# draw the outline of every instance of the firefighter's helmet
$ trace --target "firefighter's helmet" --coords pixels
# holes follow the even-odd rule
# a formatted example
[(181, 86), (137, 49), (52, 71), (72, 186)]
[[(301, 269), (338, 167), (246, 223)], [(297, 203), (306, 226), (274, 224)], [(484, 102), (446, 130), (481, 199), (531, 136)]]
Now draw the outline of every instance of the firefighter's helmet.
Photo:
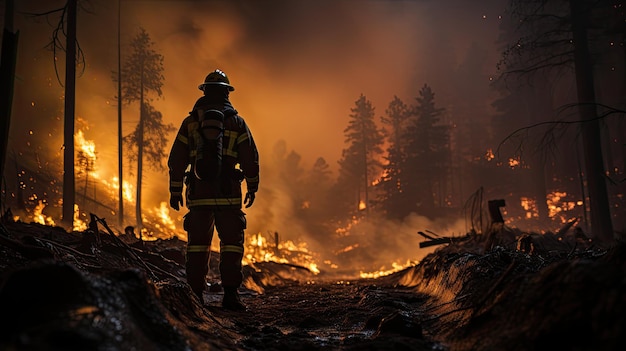
[(203, 83), (198, 86), (199, 90), (204, 90), (204, 86), (209, 85), (221, 85), (227, 87), (229, 91), (234, 91), (234, 87), (230, 85), (229, 79), (223, 71), (216, 69), (216, 70), (208, 74), (205, 79)]

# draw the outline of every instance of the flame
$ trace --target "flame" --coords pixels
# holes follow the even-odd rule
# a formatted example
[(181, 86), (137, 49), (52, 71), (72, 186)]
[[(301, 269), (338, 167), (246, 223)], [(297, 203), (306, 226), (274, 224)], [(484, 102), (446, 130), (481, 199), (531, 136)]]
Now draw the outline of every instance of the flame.
[(95, 143), (94, 141), (85, 139), (84, 134), (82, 130), (78, 130), (78, 132), (74, 135), (75, 139), (75, 143), (79, 148), (79, 150), (83, 152), (89, 159), (95, 161), (96, 160)]
[(359, 203), (359, 210), (364, 210), (368, 207), (367, 206), (363, 200), (362, 199)]
[[(560, 214), (561, 212), (573, 210), (578, 203), (582, 204), (582, 201), (578, 202), (570, 201), (561, 201), (567, 196), (567, 192), (554, 191), (554, 192), (547, 194), (547, 200), (549, 212), (549, 217), (553, 218)], [(566, 218), (562, 218), (563, 221), (566, 221)]]
[[(134, 186), (130, 183), (126, 181), (123, 181), (123, 186), (122, 195), (125, 201), (132, 203), (134, 203), (135, 199), (133, 194), (135, 193)], [(113, 177), (111, 183), (105, 180), (101, 180), (104, 185), (111, 190), (111, 196), (116, 197), (119, 189), (119, 179), (116, 175), (115, 177)]]
[(535, 199), (530, 198), (526, 197), (521, 197), (520, 199), (520, 203), (522, 207), (526, 212), (525, 218), (528, 219), (537, 218), (539, 217), (539, 213)]
[(43, 211), (46, 206), (46, 204), (41, 200), (39, 200), (38, 203), (33, 210), (32, 217), (33, 222), (45, 225), (54, 226), (55, 224), (54, 220), (50, 217), (43, 214)]
[(379, 176), (374, 179), (371, 183), (372, 186), (375, 186), (382, 182), (384, 179), (388, 177), (389, 173), (389, 171), (385, 169)]
[(175, 223), (170, 216), (169, 212), (170, 213), (167, 202), (160, 202), (160, 206), (155, 211), (156, 215), (167, 228), (171, 230), (176, 230), (176, 226)]
[(87, 223), (80, 219), (80, 212), (78, 204), (74, 204), (73, 226), (73, 231), (84, 231), (88, 229)]
[(359, 219), (355, 217), (352, 217), (352, 218), (348, 224), (344, 227), (340, 227), (335, 230), (335, 233), (340, 237), (349, 236), (351, 231), (352, 227), (358, 224), (359, 223)]
[(316, 275), (320, 273), (318, 265), (314, 260), (315, 254), (309, 251), (305, 242), (295, 243), (290, 240), (279, 242), (275, 233), (274, 243), (270, 244), (267, 238), (260, 233), (248, 236), (245, 244), (246, 254), (243, 259), (243, 264), (248, 264), (256, 262), (272, 262), (297, 265), (307, 268)]
[(520, 166), (521, 163), (519, 158), (509, 158), (508, 165), (509, 163), (509, 167), (513, 169), (514, 168)]
[(405, 263), (392, 262), (392, 268), (386, 270), (384, 266), (377, 271), (371, 272), (360, 272), (360, 277), (366, 279), (373, 279), (389, 275), (402, 270), (408, 267), (413, 266), (417, 263), (410, 260), (406, 260), (408, 261)]
[(485, 159), (488, 161), (494, 160), (495, 156), (492, 149), (490, 148), (486, 151), (485, 155)]

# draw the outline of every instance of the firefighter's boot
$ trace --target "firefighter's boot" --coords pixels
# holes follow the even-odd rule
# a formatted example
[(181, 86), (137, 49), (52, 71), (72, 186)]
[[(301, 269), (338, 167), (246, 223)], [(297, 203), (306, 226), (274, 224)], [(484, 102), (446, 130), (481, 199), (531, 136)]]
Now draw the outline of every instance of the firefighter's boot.
[(237, 311), (245, 311), (246, 307), (241, 301), (238, 293), (237, 288), (231, 287), (224, 287), (224, 294), (222, 304), (223, 308), (230, 310)]

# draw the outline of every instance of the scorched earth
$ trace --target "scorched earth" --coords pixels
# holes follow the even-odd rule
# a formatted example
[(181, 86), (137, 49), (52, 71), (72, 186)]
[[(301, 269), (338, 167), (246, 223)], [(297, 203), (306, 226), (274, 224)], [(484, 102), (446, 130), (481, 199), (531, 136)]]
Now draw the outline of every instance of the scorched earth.
[(506, 227), (495, 228), (487, 235), (470, 234), (439, 247), (416, 265), (377, 279), (336, 280), (296, 265), (267, 262), (245, 265), (245, 285), (240, 291), (248, 308), (245, 313), (222, 310), (218, 273), (212, 269), (208, 280), (209, 288), (200, 302), (184, 281), (184, 241), (174, 239), (145, 242), (115, 234), (102, 226), (95, 225), (83, 232), (67, 232), (61, 228), (13, 221), (5, 217), (0, 236), (0, 350), (618, 350), (626, 347), (626, 245), (619, 243), (605, 247), (572, 232), (533, 234)]

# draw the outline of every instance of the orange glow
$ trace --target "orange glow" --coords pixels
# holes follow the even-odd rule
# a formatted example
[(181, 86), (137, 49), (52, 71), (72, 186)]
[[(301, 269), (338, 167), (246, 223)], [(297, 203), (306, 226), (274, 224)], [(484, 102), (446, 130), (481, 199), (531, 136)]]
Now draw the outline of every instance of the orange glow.
[(157, 216), (166, 227), (172, 230), (175, 230), (176, 228), (174, 221), (172, 219), (169, 214), (169, 208), (167, 203), (165, 202), (161, 202), (159, 207), (156, 210), (156, 214)]
[(562, 212), (569, 211), (573, 210), (579, 202), (582, 206), (582, 201), (575, 202), (573, 201), (563, 201), (567, 194), (566, 192), (553, 191), (555, 192), (547, 194), (547, 201), (549, 212), (549, 217), (553, 218), (558, 216), (561, 217), (561, 220), (564, 224), (567, 220), (567, 217), (561, 216)]
[[(135, 191), (133, 184), (129, 183), (128, 181), (124, 181), (122, 195), (125, 201), (132, 203), (135, 201), (134, 195)], [(113, 177), (110, 183), (104, 180), (101, 182), (108, 188), (110, 188), (112, 197), (117, 196), (118, 191), (119, 187), (119, 178), (117, 177)]]
[(404, 263), (392, 262), (392, 268), (387, 269), (383, 265), (378, 271), (370, 272), (360, 272), (360, 278), (373, 279), (389, 275), (402, 270), (408, 267), (415, 265), (416, 263), (409, 260)]
[(84, 134), (82, 130), (78, 130), (78, 132), (74, 135), (75, 139), (75, 143), (78, 147), (78, 149), (84, 153), (90, 160), (95, 162), (96, 158), (95, 146), (95, 142), (92, 140), (85, 140)]
[(84, 231), (88, 229), (87, 223), (80, 219), (80, 212), (79, 207), (76, 203), (74, 206), (73, 225), (73, 230), (76, 231)]
[(285, 263), (297, 265), (307, 268), (312, 272), (316, 274), (320, 273), (318, 265), (315, 261), (315, 254), (309, 251), (305, 242), (297, 243), (297, 244), (290, 240), (284, 241), (280, 241), (277, 246), (275, 240), (272, 244), (260, 233), (248, 236), (245, 244), (245, 249), (246, 253), (243, 259), (243, 264), (249, 264), (257, 262), (268, 262)]
[(33, 210), (32, 217), (32, 221), (40, 224), (54, 226), (55, 224), (54, 220), (50, 217), (43, 214), (43, 211), (46, 206), (47, 205), (42, 202), (44, 201), (39, 200), (38, 203)]
[(485, 154), (485, 159), (488, 161), (494, 160), (495, 156), (492, 149), (491, 148), (487, 150)]
[(359, 210), (364, 210), (368, 207), (367, 206), (364, 201), (361, 200), (359, 203)]
[(510, 168), (514, 168), (520, 166), (521, 163), (520, 162), (519, 158), (509, 158), (509, 162), (508, 163)]
[(525, 218), (528, 219), (537, 218), (539, 217), (539, 213), (537, 207), (537, 205), (535, 199), (525, 197), (521, 197), (520, 199), (520, 203), (522, 207), (526, 212)]

